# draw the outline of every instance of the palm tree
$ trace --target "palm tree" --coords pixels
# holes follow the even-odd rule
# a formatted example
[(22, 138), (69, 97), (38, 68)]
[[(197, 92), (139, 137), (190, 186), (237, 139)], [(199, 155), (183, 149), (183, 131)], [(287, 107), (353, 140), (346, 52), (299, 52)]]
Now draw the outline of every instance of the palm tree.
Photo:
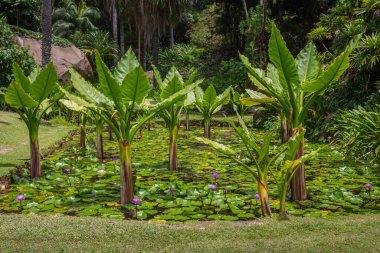
[(97, 29), (94, 23), (101, 18), (100, 11), (96, 8), (92, 7), (88, 7), (83, 0), (77, 5), (71, 0), (62, 0), (63, 6), (54, 10), (53, 15), (53, 33), (58, 36), (63, 37), (67, 37), (72, 34), (76, 31), (82, 31), (80, 32), (91, 31)]
[(52, 1), (50, 0), (43, 0), (42, 3), (42, 18), (41, 22), (42, 36), (43, 34), (42, 41), (42, 49), (41, 51), (42, 55), (41, 60), (42, 58), (42, 67), (43, 67), (50, 62), (51, 56), (51, 41), (52, 19)]

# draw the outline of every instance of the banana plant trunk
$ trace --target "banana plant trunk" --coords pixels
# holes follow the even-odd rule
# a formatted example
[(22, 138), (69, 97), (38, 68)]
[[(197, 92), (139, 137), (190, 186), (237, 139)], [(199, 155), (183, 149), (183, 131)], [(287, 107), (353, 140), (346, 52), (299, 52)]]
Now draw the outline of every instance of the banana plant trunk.
[(269, 198), (267, 189), (263, 181), (259, 177), (258, 184), (258, 193), (259, 191), (261, 205), (263, 216), (270, 216), (271, 214), (271, 209), (269, 203)]
[(132, 176), (131, 159), (131, 147), (130, 143), (121, 140), (120, 142), (119, 140), (120, 158), (120, 203), (123, 204), (131, 203), (131, 202), (133, 198), (133, 180)]
[(281, 139), (282, 143), (286, 143), (288, 141), (289, 137), (288, 132), (287, 121), (286, 117), (282, 114), (281, 115)]
[(185, 130), (188, 131), (190, 130), (189, 121), (189, 111), (186, 111), (185, 114), (185, 118), (186, 116), (185, 121)]
[(85, 148), (86, 146), (86, 133), (85, 126), (82, 124), (80, 127), (80, 146), (81, 148)]
[(204, 137), (210, 139), (211, 137), (211, 120), (209, 119), (205, 119), (204, 122)]
[(282, 188), (281, 192), (280, 193), (280, 207), (279, 216), (279, 220), (289, 220), (289, 218), (286, 212), (286, 199), (287, 187), (284, 187), (286, 188), (280, 186), (279, 189)]
[(97, 141), (96, 139), (97, 145), (97, 156), (100, 162), (102, 162), (104, 158), (103, 141), (103, 125), (99, 126), (97, 126)]
[(170, 132), (169, 151), (169, 170), (174, 171), (178, 170), (178, 166), (177, 149), (177, 144), (179, 127), (177, 124)]
[[(306, 186), (305, 171), (304, 164), (301, 164), (300, 167), (295, 174), (291, 182), (291, 192), (292, 200), (296, 200), (300, 201), (307, 200), (307, 193)], [(296, 153), (295, 159), (301, 158), (304, 154), (304, 138), (302, 137), (300, 144)], [(300, 128), (293, 128), (291, 131), (291, 137), (295, 136), (298, 132)]]
[(31, 169), (30, 176), (31, 178), (40, 177), (42, 174), (40, 162), (40, 154), (38, 136), (38, 128), (36, 129), (30, 130), (29, 134), (30, 140), (30, 157)]

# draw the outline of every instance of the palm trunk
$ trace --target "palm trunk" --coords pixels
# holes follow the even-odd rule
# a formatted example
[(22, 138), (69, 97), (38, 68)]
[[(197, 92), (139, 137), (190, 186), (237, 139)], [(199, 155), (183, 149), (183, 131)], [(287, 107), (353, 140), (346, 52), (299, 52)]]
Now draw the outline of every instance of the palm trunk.
[[(296, 200), (300, 201), (307, 200), (307, 193), (305, 175), (305, 171), (304, 164), (301, 164), (300, 167), (295, 174), (291, 182), (291, 190), (292, 200)], [(303, 156), (304, 154), (304, 139), (303, 136), (300, 144), (296, 153), (295, 159), (297, 159)], [(296, 135), (298, 133), (299, 129), (300, 128), (293, 128), (291, 131), (291, 135), (292, 137)]]
[(97, 138), (96, 143), (97, 141), (97, 156), (100, 162), (102, 162), (104, 158), (103, 145), (103, 125), (99, 126), (97, 126)]
[(141, 32), (142, 31), (138, 30), (138, 46), (137, 44), (138, 52), (138, 60), (140, 63), (141, 65)]
[(171, 23), (170, 26), (170, 46), (172, 49), (175, 45), (174, 36), (174, 27)]
[(189, 112), (187, 109), (185, 112), (185, 121), (186, 119), (185, 126), (185, 130), (188, 131), (190, 130), (189, 121)]
[(43, 0), (42, 11), (42, 21), (41, 25), (42, 33), (42, 47), (41, 51), (42, 57), (42, 67), (43, 67), (50, 62), (51, 58), (51, 43), (52, 21), (52, 0)]
[(169, 170), (174, 171), (178, 170), (177, 148), (177, 146), (178, 134), (179, 128), (177, 124), (170, 132), (169, 152)]
[(259, 178), (258, 183), (258, 193), (259, 191), (261, 205), (263, 216), (270, 216), (271, 214), (271, 209), (269, 203), (269, 198), (267, 189), (263, 181)]
[(120, 203), (123, 204), (131, 203), (131, 202), (133, 198), (133, 181), (132, 177), (131, 158), (131, 147), (129, 143), (123, 141), (119, 141), (120, 155), (120, 164), (121, 162), (120, 171)]
[(265, 61), (265, 53), (266, 55), (265, 48), (265, 33), (266, 27), (267, 9), (267, 0), (260, 0), (260, 2), (262, 6), (263, 9), (262, 12), (261, 29), (259, 42), (260, 58), (260, 62), (262, 65)]
[[(158, 60), (159, 54), (159, 35), (157, 30), (156, 30), (153, 35), (152, 42), (152, 49), (153, 63), (158, 69), (159, 67), (159, 58)], [(154, 84), (154, 88), (158, 88), (158, 85), (156, 79), (154, 79), (153, 84)]]
[(211, 120), (209, 119), (204, 119), (204, 137), (210, 139), (211, 137)]

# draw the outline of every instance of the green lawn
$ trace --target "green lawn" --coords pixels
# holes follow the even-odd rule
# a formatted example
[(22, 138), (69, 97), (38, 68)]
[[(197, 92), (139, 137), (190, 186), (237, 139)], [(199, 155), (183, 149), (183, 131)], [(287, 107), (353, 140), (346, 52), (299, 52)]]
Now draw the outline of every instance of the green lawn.
[[(0, 177), (6, 175), (17, 165), (24, 162), (25, 160), (29, 158), (29, 143), (27, 127), (26, 126), (16, 113), (0, 111)], [(67, 126), (48, 126), (42, 125), (39, 132), (40, 136), (40, 146), (42, 151), (66, 135), (71, 128)]]
[(262, 221), (236, 222), (199, 222), (176, 225), (155, 224), (142, 221), (125, 221), (86, 217), (62, 217), (27, 215), (7, 215), (1, 214), (0, 219), (2, 233), (0, 237), (0, 252), (293, 252), (378, 252), (380, 245), (380, 215), (361, 215), (342, 217), (333, 220), (310, 218), (294, 218), (289, 222), (279, 222), (274, 219), (270, 219)]

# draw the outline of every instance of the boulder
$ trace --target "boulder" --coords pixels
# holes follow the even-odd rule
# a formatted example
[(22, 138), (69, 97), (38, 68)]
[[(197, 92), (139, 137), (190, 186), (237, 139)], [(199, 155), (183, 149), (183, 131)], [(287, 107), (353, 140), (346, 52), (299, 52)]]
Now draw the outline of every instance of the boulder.
[[(70, 78), (69, 68), (73, 67), (84, 76), (88, 78), (93, 76), (93, 71), (89, 61), (81, 50), (74, 46), (65, 47), (61, 47), (56, 45), (52, 45), (51, 58), (57, 72), (59, 80), (64, 82), (68, 82)], [(28, 38), (17, 37), (16, 42), (20, 47), (29, 48), (28, 52), (34, 59), (37, 64), (41, 66), (41, 41), (39, 40)]]

